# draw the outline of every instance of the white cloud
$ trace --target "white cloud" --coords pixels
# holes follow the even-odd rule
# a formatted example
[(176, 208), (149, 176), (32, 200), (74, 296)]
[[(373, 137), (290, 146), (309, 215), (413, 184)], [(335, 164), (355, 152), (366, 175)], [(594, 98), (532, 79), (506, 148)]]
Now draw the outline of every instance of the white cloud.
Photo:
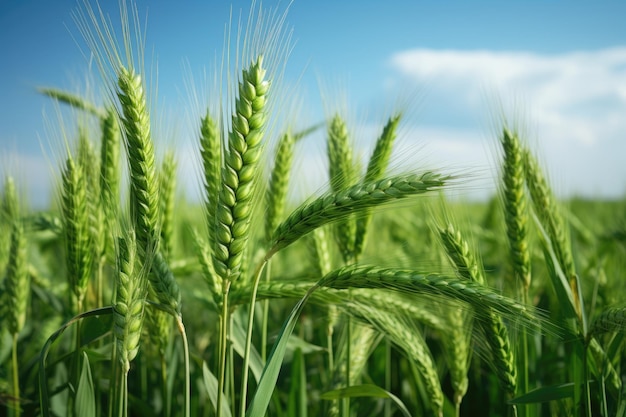
[[(414, 82), (425, 86), (430, 91), (429, 98), (439, 102), (439, 113), (453, 106), (456, 113), (447, 116), (460, 138), (477, 137), (476, 132), (488, 122), (484, 137), (488, 137), (495, 118), (501, 110), (513, 121), (520, 121), (520, 108), (525, 116), (521, 118), (522, 126), (529, 127), (532, 133), (530, 141), (549, 163), (552, 175), (565, 192), (612, 196), (622, 195), (626, 187), (626, 168), (615, 155), (626, 155), (626, 50), (626, 46), (602, 50), (547, 55), (525, 52), (470, 51), (416, 49), (399, 52), (391, 56), (390, 63), (398, 76), (394, 82)], [(429, 127), (432, 138), (450, 135), (450, 126), (440, 123)], [(463, 149), (469, 139), (464, 139), (456, 145), (448, 140), (434, 146)], [(458, 118), (466, 125), (459, 127), (454, 118)], [(504, 102), (503, 109), (494, 105), (500, 100)], [(507, 105), (515, 101), (518, 107)]]

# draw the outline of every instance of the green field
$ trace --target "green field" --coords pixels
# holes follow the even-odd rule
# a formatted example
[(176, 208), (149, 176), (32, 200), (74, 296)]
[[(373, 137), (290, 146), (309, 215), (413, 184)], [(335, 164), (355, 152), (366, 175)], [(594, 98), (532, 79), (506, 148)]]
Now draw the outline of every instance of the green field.
[[(626, 324), (623, 275), (626, 265), (626, 202), (556, 198), (534, 151), (512, 126), (502, 125), (492, 141), (498, 150), (499, 193), (484, 203), (448, 198), (447, 190), (460, 191), (469, 184), (470, 173), (427, 170), (398, 172), (391, 156), (398, 130), (406, 120), (401, 111), (387, 115), (371, 155), (358, 159), (348, 115), (333, 111), (323, 124), (303, 128), (278, 105), (274, 90), (285, 58), (279, 21), (252, 32), (236, 72), (230, 75), (231, 90), (220, 104), (206, 103), (194, 127), (202, 202), (182, 197), (176, 152), (155, 138), (140, 50), (127, 54), (133, 31), (128, 25), (121, 46), (108, 38), (101, 19), (84, 14), (84, 32), (93, 34), (88, 42), (97, 53), (106, 98), (100, 102), (54, 89), (41, 89), (50, 99), (80, 115), (78, 125), (66, 128), (58, 153), (56, 203), (43, 210), (30, 210), (24, 202), (26, 193), (7, 171), (1, 190), (0, 241), (0, 415), (15, 416), (360, 416), (625, 416), (623, 337)], [(292, 174), (294, 155), (303, 140), (323, 132), (329, 167), (327, 189), (302, 202), (288, 198), (289, 188), (300, 182)]]

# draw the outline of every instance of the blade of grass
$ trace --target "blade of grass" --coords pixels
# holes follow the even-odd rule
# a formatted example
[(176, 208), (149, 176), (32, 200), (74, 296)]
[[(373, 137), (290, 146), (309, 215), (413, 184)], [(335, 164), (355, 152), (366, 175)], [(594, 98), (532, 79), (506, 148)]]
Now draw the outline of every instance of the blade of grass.
[(266, 412), (274, 390), (283, 359), (287, 349), (289, 337), (293, 331), (304, 306), (313, 292), (319, 287), (315, 284), (296, 305), (289, 316), (280, 332), (268, 359), (254, 396), (246, 413), (246, 417), (264, 417)]
[(83, 417), (96, 417), (96, 407), (94, 389), (94, 385), (88, 356), (86, 352), (83, 352), (82, 368), (77, 388), (75, 404), (75, 415)]
[(411, 417), (411, 414), (402, 401), (398, 397), (382, 388), (371, 384), (362, 384), (364, 385), (359, 385), (347, 387), (327, 392), (320, 396), (321, 399), (330, 400), (334, 400), (349, 397), (365, 397), (384, 398), (392, 400), (396, 405), (404, 417)]

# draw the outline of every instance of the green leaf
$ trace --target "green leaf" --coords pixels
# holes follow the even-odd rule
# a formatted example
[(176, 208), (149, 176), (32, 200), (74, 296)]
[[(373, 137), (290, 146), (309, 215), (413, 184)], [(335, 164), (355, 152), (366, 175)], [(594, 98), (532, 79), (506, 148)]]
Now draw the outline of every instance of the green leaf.
[[(236, 312), (233, 317), (230, 337), (235, 351), (243, 358), (245, 354), (245, 350), (246, 332), (243, 324), (247, 319), (244, 314), (239, 314)], [(249, 367), (256, 381), (258, 382), (263, 370), (263, 362), (261, 357), (257, 350), (252, 345), (251, 347), (249, 361)]]
[(91, 373), (88, 356), (86, 352), (82, 352), (83, 357), (82, 368), (76, 393), (75, 404), (75, 415), (83, 417), (96, 417), (96, 411), (94, 387)]
[[(547, 402), (569, 398), (573, 398), (575, 390), (575, 383), (565, 383), (563, 384), (555, 385), (537, 388), (526, 393), (509, 401), (510, 404), (526, 404)], [(592, 386), (595, 382), (591, 382)]]
[(307, 417), (307, 390), (306, 367), (303, 351), (298, 347), (294, 352), (293, 356), (290, 389), (289, 393), (288, 414), (290, 416)]
[(108, 314), (112, 314), (113, 310), (112, 306), (108, 306), (82, 313), (72, 318), (71, 320), (64, 324), (49, 337), (41, 351), (39, 358), (39, 395), (41, 411), (43, 417), (50, 417), (50, 396), (48, 395), (48, 391), (46, 369), (46, 361), (48, 353), (52, 345), (63, 333), (66, 329), (78, 321), (84, 318)]
[(85, 346), (106, 335), (111, 332), (112, 326), (112, 316), (107, 314), (105, 315), (88, 317), (84, 319), (84, 323), (81, 327), (81, 346)]
[(264, 417), (266, 412), (275, 387), (291, 334), (292, 334), (298, 319), (308, 299), (311, 295), (319, 286), (315, 284), (295, 306), (280, 332), (261, 376), (258, 387), (246, 413), (246, 417)]
[[(217, 402), (218, 383), (217, 379), (213, 373), (209, 369), (205, 362), (203, 360), (202, 368), (204, 385), (209, 397), (209, 399), (215, 410)], [(222, 410), (221, 415), (224, 417), (232, 417), (232, 415), (229, 407), (227, 401), (223, 401), (221, 406)]]
[(321, 399), (330, 400), (336, 400), (345, 398), (360, 397), (387, 398), (392, 400), (404, 416), (411, 417), (411, 415), (406, 407), (398, 397), (382, 388), (371, 384), (365, 384), (361, 385), (351, 386), (327, 392), (320, 396)]

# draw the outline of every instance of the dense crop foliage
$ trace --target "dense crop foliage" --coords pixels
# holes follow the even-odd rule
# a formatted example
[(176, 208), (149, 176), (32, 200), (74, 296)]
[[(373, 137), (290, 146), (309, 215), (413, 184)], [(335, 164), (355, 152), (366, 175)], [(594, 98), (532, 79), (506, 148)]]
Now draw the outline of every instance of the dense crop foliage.
[[(402, 113), (390, 114), (369, 157), (358, 161), (345, 114), (330, 114), (325, 125), (299, 130), (275, 103), (285, 52), (282, 18), (251, 25), (234, 86), (222, 106), (207, 103), (197, 127), (196, 151), (204, 200), (194, 203), (180, 197), (176, 153), (155, 141), (141, 58), (128, 51), (131, 32), (127, 21), (123, 26), (125, 45), (115, 45), (98, 16), (86, 10), (78, 24), (98, 57), (108, 97), (101, 105), (53, 88), (40, 91), (98, 123), (77, 127), (76, 139), (68, 136), (58, 170), (57, 206), (32, 213), (21, 200), (20, 189), (5, 171), (0, 212), (1, 323), (0, 344), (0, 415), (87, 416), (407, 416), (626, 415), (623, 337), (626, 321), (622, 275), (626, 262), (625, 202), (558, 201), (532, 151), (518, 133), (505, 126), (494, 140), (500, 147), (500, 193), (486, 203), (448, 202), (444, 196), (447, 187), (463, 187), (463, 174), (419, 170), (389, 174), (388, 166)], [(324, 131), (329, 163), (328, 190), (301, 203), (288, 198), (295, 149), (314, 131)]]

